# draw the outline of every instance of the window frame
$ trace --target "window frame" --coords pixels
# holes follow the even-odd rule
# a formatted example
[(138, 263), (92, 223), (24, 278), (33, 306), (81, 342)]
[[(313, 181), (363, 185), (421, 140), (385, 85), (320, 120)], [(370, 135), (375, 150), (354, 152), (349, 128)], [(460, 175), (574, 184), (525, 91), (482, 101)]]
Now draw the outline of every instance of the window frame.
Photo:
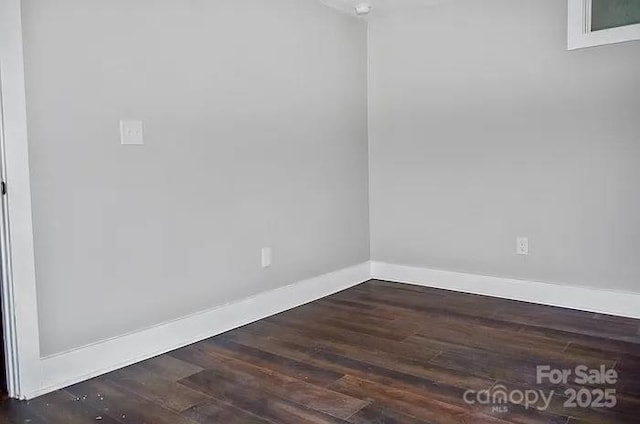
[(629, 41), (640, 40), (640, 23), (614, 28), (607, 29), (596, 31), (591, 31), (592, 19), (592, 0), (568, 0), (568, 50), (572, 50), (596, 46), (625, 42)]

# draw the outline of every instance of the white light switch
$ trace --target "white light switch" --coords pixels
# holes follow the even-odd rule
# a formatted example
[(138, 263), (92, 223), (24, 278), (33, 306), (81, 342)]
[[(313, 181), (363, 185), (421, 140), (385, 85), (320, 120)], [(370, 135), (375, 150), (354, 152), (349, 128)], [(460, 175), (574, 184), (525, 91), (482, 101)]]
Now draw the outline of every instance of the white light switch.
[(143, 122), (134, 120), (120, 120), (121, 145), (144, 145), (143, 128)]

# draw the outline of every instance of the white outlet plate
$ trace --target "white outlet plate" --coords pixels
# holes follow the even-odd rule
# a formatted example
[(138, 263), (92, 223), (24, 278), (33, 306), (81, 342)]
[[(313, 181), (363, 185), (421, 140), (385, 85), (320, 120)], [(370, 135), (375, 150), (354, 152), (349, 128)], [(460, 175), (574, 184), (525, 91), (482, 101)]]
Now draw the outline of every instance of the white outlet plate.
[(272, 262), (272, 249), (270, 248), (263, 248), (261, 254), (261, 263), (263, 268), (267, 268), (271, 266)]
[(529, 238), (527, 237), (518, 237), (517, 240), (516, 253), (519, 255), (529, 255)]

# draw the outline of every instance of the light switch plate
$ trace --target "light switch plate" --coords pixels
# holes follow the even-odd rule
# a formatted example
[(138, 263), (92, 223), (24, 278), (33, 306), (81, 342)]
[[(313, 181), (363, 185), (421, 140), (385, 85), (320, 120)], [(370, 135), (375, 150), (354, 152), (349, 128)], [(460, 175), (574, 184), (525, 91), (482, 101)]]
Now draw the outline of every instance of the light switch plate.
[(121, 145), (144, 145), (143, 128), (143, 122), (136, 120), (120, 120)]

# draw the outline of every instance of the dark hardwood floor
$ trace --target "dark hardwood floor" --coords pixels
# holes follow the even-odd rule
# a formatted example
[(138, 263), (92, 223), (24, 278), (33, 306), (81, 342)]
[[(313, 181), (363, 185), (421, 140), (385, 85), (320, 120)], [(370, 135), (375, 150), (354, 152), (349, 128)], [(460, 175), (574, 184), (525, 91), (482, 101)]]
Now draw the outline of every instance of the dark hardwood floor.
[[(214, 423), (274, 423), (431, 424), (472, 423), (620, 424), (640, 422), (640, 321), (393, 283), (371, 281), (348, 290), (230, 332), (28, 402), (4, 401), (0, 405), (0, 423), (150, 423), (175, 424)], [(614, 369), (618, 376), (617, 383), (577, 382), (575, 368), (581, 364), (590, 369)], [(572, 376), (557, 384), (537, 380), (537, 365), (547, 365), (551, 369), (572, 370)], [(577, 406), (600, 400), (610, 406), (614, 395), (615, 407), (566, 407), (565, 403), (572, 400), (571, 389), (579, 393)], [(511, 403), (485, 403), (502, 389), (511, 397)], [(548, 398), (555, 391), (548, 405), (539, 392)], [(602, 399), (606, 389), (615, 391)], [(527, 405), (521, 394), (531, 401)]]

